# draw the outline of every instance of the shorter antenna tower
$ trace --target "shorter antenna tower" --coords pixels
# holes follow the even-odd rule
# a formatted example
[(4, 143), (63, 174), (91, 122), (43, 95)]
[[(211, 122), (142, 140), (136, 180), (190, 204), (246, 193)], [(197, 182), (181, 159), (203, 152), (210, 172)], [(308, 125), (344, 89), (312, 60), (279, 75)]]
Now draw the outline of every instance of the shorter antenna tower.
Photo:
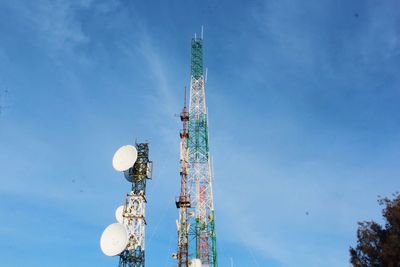
[[(153, 162), (149, 160), (149, 150), (148, 143), (136, 143), (136, 146), (127, 145), (118, 149), (113, 158), (113, 165), (116, 170), (124, 173), (126, 180), (131, 183), (131, 192), (126, 194), (125, 203), (116, 210), (116, 218), (118, 223), (113, 224), (106, 228), (102, 235), (100, 243), (102, 251), (108, 256), (119, 256), (119, 267), (145, 267), (145, 227), (146, 223), (145, 216), (145, 207), (147, 202), (146, 197), (146, 181), (152, 177)], [(115, 231), (106, 231), (113, 225), (122, 234), (116, 234)]]
[(188, 235), (189, 226), (188, 223), (188, 210), (191, 206), (190, 197), (187, 193), (187, 163), (188, 165), (187, 153), (186, 146), (187, 148), (188, 130), (187, 126), (189, 119), (189, 115), (186, 106), (186, 88), (185, 86), (184, 102), (184, 106), (180, 116), (182, 123), (182, 129), (180, 132), (180, 162), (181, 166), (180, 171), (181, 182), (180, 195), (176, 199), (176, 206), (179, 210), (179, 220), (175, 223), (177, 224), (178, 238), (178, 251), (177, 253), (178, 267), (188, 267), (189, 265), (188, 244), (189, 246)]

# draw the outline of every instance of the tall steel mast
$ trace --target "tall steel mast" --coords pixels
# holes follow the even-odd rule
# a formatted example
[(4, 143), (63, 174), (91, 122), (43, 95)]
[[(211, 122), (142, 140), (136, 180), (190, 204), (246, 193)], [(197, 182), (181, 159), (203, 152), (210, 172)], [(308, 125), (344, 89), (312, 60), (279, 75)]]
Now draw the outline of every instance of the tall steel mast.
[(189, 216), (190, 226), (190, 234), (194, 236), (193, 240), (195, 244), (190, 243), (189, 249), (191, 256), (200, 259), (203, 266), (218, 267), (217, 256), (214, 208), (212, 186), (212, 176), (209, 150), (208, 135), (208, 119), (205, 94), (205, 85), (203, 61), (203, 37), (201, 34), (201, 38), (194, 37), (191, 42), (191, 59), (189, 116), (187, 145), (188, 165), (187, 183), (188, 189), (188, 193), (191, 198), (191, 205), (194, 209), (194, 216)]
[(179, 220), (177, 220), (178, 242), (178, 254), (177, 252), (178, 267), (185, 267), (189, 266), (189, 262), (188, 247), (189, 243), (188, 236), (189, 225), (188, 224), (188, 208), (191, 208), (190, 202), (190, 198), (187, 192), (187, 166), (188, 162), (187, 155), (187, 145), (188, 133), (187, 124), (189, 120), (189, 117), (186, 106), (186, 89), (185, 87), (184, 107), (180, 115), (180, 118), (182, 122), (182, 129), (180, 132), (180, 159), (181, 167), (180, 171), (181, 181), (180, 196), (176, 198), (176, 206), (179, 210)]

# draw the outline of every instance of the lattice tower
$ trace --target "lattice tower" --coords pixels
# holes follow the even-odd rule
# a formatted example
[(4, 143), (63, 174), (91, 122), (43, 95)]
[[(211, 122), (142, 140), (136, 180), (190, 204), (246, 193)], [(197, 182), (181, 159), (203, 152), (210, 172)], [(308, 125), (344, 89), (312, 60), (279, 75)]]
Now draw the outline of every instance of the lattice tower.
[(145, 228), (146, 222), (145, 218), (146, 196), (146, 183), (147, 179), (151, 179), (152, 169), (152, 161), (149, 160), (149, 152), (148, 143), (140, 143), (136, 145), (138, 156), (134, 166), (124, 173), (127, 179), (132, 182), (131, 192), (127, 194), (123, 212), (123, 216), (124, 224), (126, 224), (129, 235), (129, 242), (126, 250), (120, 254), (119, 267), (145, 267)]
[(192, 257), (199, 258), (204, 266), (218, 267), (217, 258), (214, 207), (213, 199), (211, 166), (209, 150), (208, 135), (208, 118), (206, 105), (204, 72), (203, 61), (203, 39), (194, 37), (191, 43), (191, 58), (190, 91), (189, 116), (188, 130), (189, 136), (187, 140), (188, 170), (188, 176), (187, 180), (188, 186), (188, 193), (191, 198), (191, 205), (194, 209), (194, 217), (189, 216), (190, 220), (190, 229), (189, 233), (194, 236), (193, 240), (189, 245), (189, 250)]
[(189, 243), (188, 236), (189, 227), (188, 220), (188, 208), (191, 208), (190, 202), (190, 198), (187, 192), (187, 168), (188, 162), (187, 145), (188, 133), (187, 124), (189, 120), (188, 112), (186, 106), (186, 89), (185, 87), (184, 106), (180, 116), (182, 123), (182, 129), (180, 132), (180, 162), (181, 166), (180, 170), (181, 182), (180, 195), (176, 199), (176, 206), (179, 210), (179, 220), (177, 220), (178, 242), (178, 251), (177, 253), (178, 267), (185, 267), (189, 266), (189, 262), (188, 247)]

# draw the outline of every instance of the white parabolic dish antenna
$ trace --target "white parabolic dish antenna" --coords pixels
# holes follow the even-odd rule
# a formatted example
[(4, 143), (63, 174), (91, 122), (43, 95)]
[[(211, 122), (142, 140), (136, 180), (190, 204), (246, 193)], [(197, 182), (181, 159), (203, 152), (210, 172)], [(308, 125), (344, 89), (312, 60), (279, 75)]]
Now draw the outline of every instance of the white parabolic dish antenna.
[(101, 249), (105, 255), (110, 256), (115, 256), (119, 254), (124, 251), (128, 243), (128, 233), (124, 225), (123, 225), (119, 223), (115, 223), (110, 225), (104, 230), (100, 240), (100, 245)]
[(205, 265), (202, 265), (202, 263), (200, 259), (195, 259), (191, 260), (191, 261), (189, 265), (192, 267), (201, 267)]
[(122, 224), (123, 222), (123, 214), (124, 206), (122, 205), (118, 207), (115, 212), (115, 216), (118, 223)]
[(120, 147), (115, 153), (112, 162), (114, 169), (115, 169), (122, 172), (127, 170), (133, 166), (137, 159), (137, 151), (135, 147), (131, 145), (127, 145)]

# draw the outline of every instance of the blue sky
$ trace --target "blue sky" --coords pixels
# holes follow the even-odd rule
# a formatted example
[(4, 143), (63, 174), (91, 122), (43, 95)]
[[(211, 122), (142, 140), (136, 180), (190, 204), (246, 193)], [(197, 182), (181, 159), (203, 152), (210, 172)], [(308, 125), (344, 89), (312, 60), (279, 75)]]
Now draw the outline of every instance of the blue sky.
[(206, 89), (210, 126), (210, 143), (215, 169), (214, 189), (220, 266), (230, 266), (231, 257), (237, 267), (291, 266), (324, 267), (348, 266), (348, 247), (355, 244), (357, 221), (374, 219), (380, 221), (380, 209), (376, 203), (377, 195), (387, 196), (399, 189), (400, 123), (400, 4), (396, 1), (340, 1), (334, 0), (282, 1), (153, 1), (91, 0), (73, 1), (59, 0), (19, 1), (3, 0), (0, 4), (0, 90), (9, 92), (1, 104), (8, 107), (0, 114), (0, 257), (4, 266), (116, 266), (118, 259), (105, 257), (99, 249), (99, 238), (104, 228), (115, 221), (114, 211), (122, 202), (130, 186), (121, 175), (112, 169), (111, 158), (117, 147), (137, 141), (150, 141), (150, 156), (155, 162), (154, 179), (148, 183), (147, 267), (171, 267), (175, 262), (169, 257), (176, 248), (175, 220), (177, 216), (174, 200), (179, 191), (179, 121), (176, 115), (182, 107), (183, 87), (189, 84), (190, 38), (205, 25), (205, 64), (209, 71)]

